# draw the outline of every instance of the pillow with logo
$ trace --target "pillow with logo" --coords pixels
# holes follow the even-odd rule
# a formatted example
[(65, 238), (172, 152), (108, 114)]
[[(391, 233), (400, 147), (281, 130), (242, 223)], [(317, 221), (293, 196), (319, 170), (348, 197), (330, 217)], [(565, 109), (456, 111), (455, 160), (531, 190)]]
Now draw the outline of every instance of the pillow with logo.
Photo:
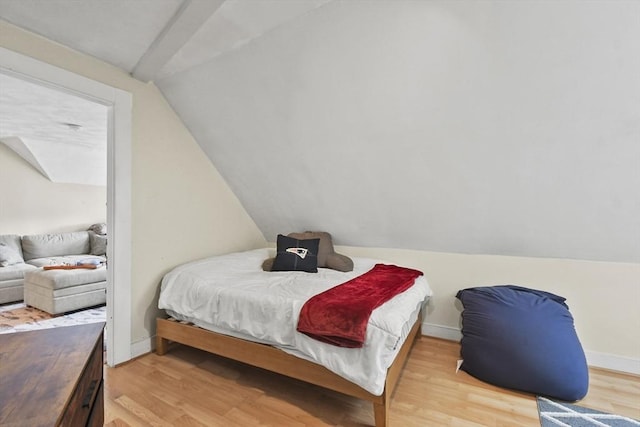
[(313, 273), (317, 273), (318, 261), (319, 238), (302, 240), (278, 234), (277, 238), (277, 253), (271, 271), (301, 271)]
[[(294, 238), (300, 240), (306, 240), (318, 238), (319, 240), (317, 263), (317, 268), (327, 268), (339, 271), (346, 272), (352, 271), (354, 266), (353, 262), (349, 257), (335, 252), (332, 240), (332, 236), (327, 232), (307, 231), (302, 233), (289, 233), (288, 237)], [(268, 258), (263, 263), (261, 268), (265, 271), (271, 271), (275, 258)]]

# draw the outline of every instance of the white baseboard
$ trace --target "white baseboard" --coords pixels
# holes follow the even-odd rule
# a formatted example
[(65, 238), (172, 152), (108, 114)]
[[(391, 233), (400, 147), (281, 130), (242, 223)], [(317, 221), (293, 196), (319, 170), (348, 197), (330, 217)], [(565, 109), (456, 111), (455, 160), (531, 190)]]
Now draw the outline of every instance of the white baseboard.
[(422, 334), (428, 336), (449, 340), (454, 341), (458, 341), (462, 338), (462, 334), (459, 328), (428, 323), (422, 322)]
[(597, 352), (585, 350), (586, 359), (589, 366), (627, 373), (638, 375), (640, 375), (640, 359)]
[[(636, 375), (640, 375), (640, 359), (597, 352), (593, 351), (585, 350), (585, 355), (589, 366), (627, 373)], [(459, 328), (428, 323), (422, 323), (422, 331), (423, 335), (449, 340), (454, 341), (460, 341), (462, 334)]]
[(131, 344), (131, 357), (132, 359), (142, 355), (153, 351), (155, 347), (155, 336), (147, 338), (138, 341)]

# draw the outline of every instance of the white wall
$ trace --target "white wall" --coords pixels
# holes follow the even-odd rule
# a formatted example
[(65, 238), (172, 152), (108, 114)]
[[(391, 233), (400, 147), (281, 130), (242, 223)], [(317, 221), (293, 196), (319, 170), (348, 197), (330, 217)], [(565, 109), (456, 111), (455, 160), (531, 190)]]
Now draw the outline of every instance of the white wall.
[(448, 1), (367, 1), (335, 0), (306, 15), (199, 66), (160, 80), (157, 84), (232, 187), (267, 238), (292, 231), (327, 230), (353, 253), (370, 253), (424, 269), (436, 292), (427, 319), (427, 332), (457, 336), (461, 311), (454, 298), (456, 291), (469, 286), (511, 283), (544, 289), (567, 298), (585, 347), (598, 361), (612, 354), (612, 366), (632, 366), (640, 374), (640, 213), (640, 30), (640, 1)]
[(117, 68), (0, 21), (0, 45), (9, 49), (131, 93), (133, 97), (132, 138), (132, 246), (133, 256), (131, 300), (132, 312), (132, 343), (144, 342), (154, 334), (154, 320), (157, 314), (157, 294), (160, 280), (169, 269), (183, 262), (213, 254), (265, 246), (264, 238), (231, 191), (153, 84), (143, 84)]
[(270, 241), (285, 230), (329, 229), (343, 245), (399, 248), (445, 252), (578, 259), (619, 262), (640, 262), (640, 198), (635, 196), (640, 185), (640, 33), (638, 1), (564, 1), (336, 0), (194, 68), (160, 80), (157, 84)]
[(3, 183), (0, 198), (0, 234), (16, 234), (20, 235), (63, 232), (83, 230), (92, 224), (106, 221), (106, 187), (89, 185), (54, 183), (49, 180), (7, 146), (0, 143), (0, 182)]
[(462, 306), (455, 297), (458, 291), (468, 287), (513, 284), (544, 290), (564, 297), (574, 318), (577, 331), (590, 365), (640, 374), (640, 311), (637, 306), (640, 299), (640, 264), (581, 261), (560, 259), (458, 254), (405, 250), (347, 247), (337, 247), (337, 251), (352, 256), (359, 256), (380, 259), (419, 269), (424, 272), (435, 294), (429, 304), (423, 328), (423, 334), (458, 340), (460, 334)]

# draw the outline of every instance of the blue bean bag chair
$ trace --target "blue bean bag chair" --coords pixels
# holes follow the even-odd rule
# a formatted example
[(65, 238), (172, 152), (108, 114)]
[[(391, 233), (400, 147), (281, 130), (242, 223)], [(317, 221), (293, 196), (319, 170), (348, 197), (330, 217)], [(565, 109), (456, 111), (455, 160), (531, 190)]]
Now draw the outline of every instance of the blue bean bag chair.
[(461, 353), (463, 361), (461, 369), (481, 380), (502, 387), (523, 391), (567, 401), (577, 401), (587, 394), (589, 378), (585, 355), (575, 330), (573, 319), (564, 298), (547, 292), (511, 285), (469, 288), (459, 291), (456, 296), (463, 303)]

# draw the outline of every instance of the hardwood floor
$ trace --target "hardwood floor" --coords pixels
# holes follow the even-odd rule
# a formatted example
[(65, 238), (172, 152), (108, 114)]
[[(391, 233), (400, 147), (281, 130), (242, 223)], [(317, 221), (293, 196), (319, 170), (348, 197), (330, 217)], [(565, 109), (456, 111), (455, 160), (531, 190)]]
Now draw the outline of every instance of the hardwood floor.
[[(164, 356), (149, 354), (116, 368), (105, 368), (105, 425), (111, 427), (132, 426), (340, 426), (349, 427), (374, 425), (372, 404), (360, 400), (190, 348), (177, 345)], [(416, 341), (391, 402), (390, 423), (392, 427), (433, 426), (539, 426), (535, 396), (506, 390), (481, 382), (462, 371), (455, 373), (460, 344), (422, 336)], [(590, 373), (590, 391), (580, 404), (591, 408), (620, 414), (640, 419), (640, 377), (593, 369)]]

